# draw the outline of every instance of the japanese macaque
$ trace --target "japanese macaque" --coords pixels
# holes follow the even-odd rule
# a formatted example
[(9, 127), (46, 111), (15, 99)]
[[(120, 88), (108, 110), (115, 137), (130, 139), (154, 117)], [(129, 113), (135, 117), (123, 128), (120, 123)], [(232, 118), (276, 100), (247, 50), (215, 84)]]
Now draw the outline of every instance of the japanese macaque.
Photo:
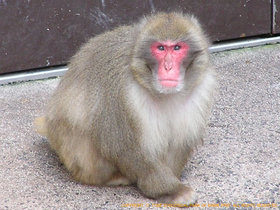
[(188, 205), (195, 202), (194, 192), (191, 187), (182, 183), (180, 177), (185, 164), (190, 157), (194, 148), (201, 143), (213, 100), (216, 85), (215, 74), (209, 63), (208, 46), (208, 41), (198, 22), (194, 17), (178, 13), (159, 13), (144, 18), (135, 25), (122, 26), (93, 38), (80, 49), (70, 62), (69, 69), (61, 80), (50, 102), (45, 115), (35, 120), (38, 132), (47, 137), (51, 146), (56, 152), (66, 167), (77, 181), (85, 184), (110, 186), (135, 184), (147, 197), (157, 199), (161, 202), (172, 204)]

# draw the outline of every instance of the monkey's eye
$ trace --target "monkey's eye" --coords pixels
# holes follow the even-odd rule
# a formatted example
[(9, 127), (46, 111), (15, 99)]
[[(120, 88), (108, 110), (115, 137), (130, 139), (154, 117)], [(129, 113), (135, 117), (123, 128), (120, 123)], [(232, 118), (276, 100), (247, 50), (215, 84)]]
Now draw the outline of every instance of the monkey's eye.
[(180, 50), (181, 46), (177, 45), (175, 45), (174, 48), (174, 50)]
[(159, 50), (163, 51), (164, 50), (164, 46), (161, 45), (157, 47)]

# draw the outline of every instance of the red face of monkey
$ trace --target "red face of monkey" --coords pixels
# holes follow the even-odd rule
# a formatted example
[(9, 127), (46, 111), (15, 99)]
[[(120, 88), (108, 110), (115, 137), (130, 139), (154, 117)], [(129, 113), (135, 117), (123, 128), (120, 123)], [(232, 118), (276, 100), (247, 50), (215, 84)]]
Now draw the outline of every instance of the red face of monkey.
[(180, 78), (181, 64), (184, 58), (186, 58), (188, 54), (189, 47), (186, 43), (182, 42), (178, 42), (178, 43), (170, 41), (167, 41), (163, 42), (153, 42), (150, 48), (151, 53), (155, 58), (157, 60), (158, 66), (157, 75), (159, 82), (163, 87), (168, 88), (173, 88), (178, 86), (180, 81)]

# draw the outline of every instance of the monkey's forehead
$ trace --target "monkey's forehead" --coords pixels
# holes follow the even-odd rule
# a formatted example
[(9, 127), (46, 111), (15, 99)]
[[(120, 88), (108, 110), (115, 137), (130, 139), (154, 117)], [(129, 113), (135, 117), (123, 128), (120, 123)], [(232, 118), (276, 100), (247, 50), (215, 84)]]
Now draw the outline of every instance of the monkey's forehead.
[(166, 40), (176, 40), (181, 39), (187, 36), (190, 32), (194, 26), (195, 24), (190, 17), (177, 13), (159, 13), (159, 14), (146, 18), (145, 24), (142, 25), (143, 29), (141, 30), (146, 31), (147, 34), (152, 36), (159, 40), (165, 41)]

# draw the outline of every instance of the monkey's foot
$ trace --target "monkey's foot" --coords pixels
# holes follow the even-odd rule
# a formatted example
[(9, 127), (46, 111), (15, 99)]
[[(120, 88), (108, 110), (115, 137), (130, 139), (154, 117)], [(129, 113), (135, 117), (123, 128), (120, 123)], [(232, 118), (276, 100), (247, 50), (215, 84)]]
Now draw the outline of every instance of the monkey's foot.
[(177, 207), (187, 207), (187, 206), (195, 203), (196, 201), (196, 197), (195, 193), (191, 187), (185, 186), (181, 186), (183, 187), (174, 194), (162, 197), (162, 199), (160, 199), (160, 202), (168, 204), (171, 204)]
[(117, 174), (113, 176), (106, 184), (108, 186), (117, 186), (121, 185), (123, 186), (130, 185), (131, 183), (131, 181), (125, 177), (120, 174)]

